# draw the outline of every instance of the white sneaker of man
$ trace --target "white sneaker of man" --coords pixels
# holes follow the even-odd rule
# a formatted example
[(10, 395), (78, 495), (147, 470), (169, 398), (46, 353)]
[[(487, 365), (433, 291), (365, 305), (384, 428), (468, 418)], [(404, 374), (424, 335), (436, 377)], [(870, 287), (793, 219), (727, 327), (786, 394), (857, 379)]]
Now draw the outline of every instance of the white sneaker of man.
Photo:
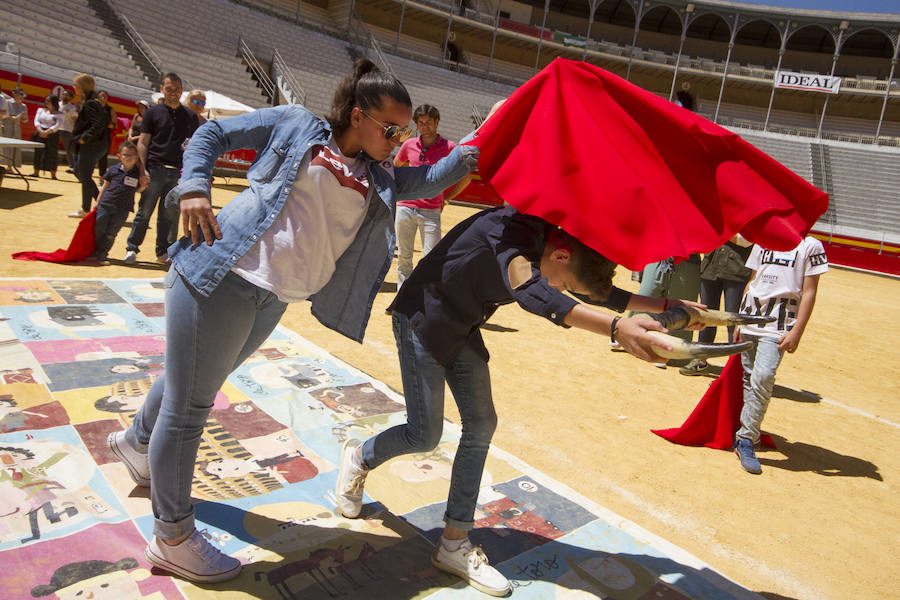
[(137, 259), (137, 252), (132, 250), (128, 250), (124, 258), (124, 263), (129, 264), (134, 264)]
[(87, 214), (83, 209), (79, 208), (78, 210), (72, 213), (69, 213), (68, 216), (74, 218), (83, 218)]
[[(501, 597), (509, 594), (511, 587), (507, 578), (491, 565), (480, 546), (473, 546), (468, 539), (462, 540), (456, 550), (449, 550), (445, 545), (443, 536), (438, 543), (436, 551), (432, 554), (431, 561), (434, 567), (462, 578), (470, 585), (480, 591), (493, 596)], [(452, 544), (455, 540), (447, 540)]]
[(148, 455), (133, 448), (126, 438), (125, 431), (118, 431), (110, 433), (107, 440), (109, 449), (126, 467), (132, 479), (138, 486), (145, 487), (150, 487), (151, 483)]
[(219, 582), (231, 579), (239, 575), (242, 566), (239, 560), (223, 553), (210, 543), (196, 528), (187, 539), (173, 546), (167, 544), (154, 535), (144, 552), (150, 563), (193, 582)]
[(347, 439), (343, 446), (341, 456), (340, 469), (335, 490), (336, 501), (340, 511), (346, 518), (357, 518), (361, 512), (364, 484), (369, 470), (362, 465), (357, 453), (362, 442), (355, 439)]

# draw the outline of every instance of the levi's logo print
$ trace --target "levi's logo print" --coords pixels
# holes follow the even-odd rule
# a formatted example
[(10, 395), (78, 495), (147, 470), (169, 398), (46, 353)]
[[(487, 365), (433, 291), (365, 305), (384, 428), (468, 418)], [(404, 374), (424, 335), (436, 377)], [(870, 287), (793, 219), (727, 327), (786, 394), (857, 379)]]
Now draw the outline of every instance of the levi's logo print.
[(355, 190), (365, 197), (368, 192), (369, 184), (367, 176), (363, 174), (358, 178), (352, 173), (347, 165), (341, 161), (339, 157), (326, 146), (321, 146), (314, 149), (315, 154), (310, 163), (310, 166), (323, 167), (331, 173), (337, 180), (341, 186), (351, 188)]

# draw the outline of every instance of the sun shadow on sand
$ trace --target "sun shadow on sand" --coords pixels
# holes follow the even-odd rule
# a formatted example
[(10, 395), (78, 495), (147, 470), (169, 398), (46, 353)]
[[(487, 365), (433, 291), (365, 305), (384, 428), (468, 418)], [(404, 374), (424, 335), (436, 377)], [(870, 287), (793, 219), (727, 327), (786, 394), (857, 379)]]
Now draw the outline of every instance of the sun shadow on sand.
[(11, 210), (39, 202), (59, 197), (59, 194), (54, 194), (13, 189), (5, 187), (1, 190), (0, 197), (0, 210)]
[(772, 435), (778, 452), (785, 455), (784, 459), (767, 458), (763, 452), (759, 457), (760, 463), (767, 466), (798, 472), (806, 471), (816, 473), (824, 476), (865, 477), (880, 481), (884, 481), (877, 465), (863, 459), (838, 453), (828, 449), (802, 442), (790, 442), (780, 436)]

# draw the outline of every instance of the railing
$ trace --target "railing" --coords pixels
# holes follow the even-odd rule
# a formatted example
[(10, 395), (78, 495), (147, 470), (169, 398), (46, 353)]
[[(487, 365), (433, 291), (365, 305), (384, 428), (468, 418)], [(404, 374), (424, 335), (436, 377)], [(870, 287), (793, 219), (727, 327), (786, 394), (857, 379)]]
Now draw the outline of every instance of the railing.
[(279, 78), (286, 88), (289, 96), (288, 101), (292, 103), (306, 104), (307, 94), (295, 77), (293, 72), (288, 66), (276, 48), (274, 49), (273, 56), (273, 72), (277, 81)]
[(900, 137), (880, 135), (876, 140), (875, 135), (833, 131), (823, 131), (819, 136), (816, 128), (810, 127), (784, 126), (774, 125), (770, 122), (767, 128), (762, 122), (747, 119), (719, 116), (718, 124), (737, 128), (768, 132), (807, 138), (820, 139), (859, 144), (895, 147), (900, 147)]
[(266, 96), (272, 100), (276, 99), (276, 88), (268, 74), (256, 58), (252, 51), (241, 36), (239, 39), (239, 47), (240, 55), (246, 63), (262, 89)]
[[(108, 6), (112, 9), (123, 25), (124, 32), (160, 77), (162, 75), (163, 63), (150, 44), (146, 42), (127, 17), (114, 3), (108, 2)], [(185, 86), (190, 90), (193, 86), (185, 78), (182, 78)]]
[(361, 48), (371, 48), (380, 67), (384, 71), (393, 74), (393, 70), (390, 64), (385, 57), (379, 44), (372, 33), (366, 26), (358, 12), (353, 8), (350, 15), (348, 29), (348, 41)]
[(479, 128), (486, 118), (482, 116), (480, 109), (474, 103), (472, 106), (472, 117), (475, 127)]

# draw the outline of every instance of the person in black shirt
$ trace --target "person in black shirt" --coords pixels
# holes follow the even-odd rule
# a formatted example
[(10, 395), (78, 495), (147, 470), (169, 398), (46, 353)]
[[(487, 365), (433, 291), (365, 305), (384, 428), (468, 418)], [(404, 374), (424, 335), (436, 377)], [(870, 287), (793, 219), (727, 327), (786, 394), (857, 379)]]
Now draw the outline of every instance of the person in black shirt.
[(107, 255), (130, 212), (134, 211), (134, 199), (136, 192), (142, 191), (147, 185), (140, 182), (137, 147), (132, 142), (124, 141), (119, 146), (117, 156), (120, 162), (107, 170), (103, 176), (104, 183), (99, 193), (97, 211), (94, 229), (95, 239), (95, 251), (87, 260), (94, 260), (103, 266), (108, 264)]
[(180, 176), (184, 146), (199, 125), (197, 116), (181, 104), (180, 100), (183, 89), (182, 81), (177, 74), (169, 72), (163, 78), (160, 88), (165, 103), (151, 106), (145, 113), (141, 125), (141, 134), (137, 145), (143, 177), (149, 178), (149, 184), (140, 197), (139, 205), (127, 243), (127, 251), (124, 261), (129, 264), (136, 262), (138, 251), (145, 238), (150, 219), (158, 204), (155, 256), (158, 262), (169, 263), (167, 249), (170, 244), (170, 233), (176, 234), (179, 215), (178, 209), (165, 208), (165, 198), (169, 191), (177, 185)]
[(492, 398), (487, 353), (479, 329), (500, 305), (516, 302), (524, 309), (564, 327), (573, 326), (604, 335), (614, 335), (629, 352), (649, 362), (658, 360), (653, 347), (668, 347), (646, 332), (666, 330), (647, 314), (619, 319), (583, 304), (564, 292), (620, 312), (630, 309), (661, 313), (668, 305), (700, 306), (692, 302), (641, 297), (611, 286), (615, 264), (565, 232), (536, 217), (523, 215), (508, 206), (482, 211), (456, 226), (418, 263), (390, 306), (399, 355), (408, 422), (391, 428), (362, 443), (351, 438), (344, 445), (336, 490), (337, 505), (345, 517), (354, 518), (360, 515), (365, 477), (369, 470), (396, 456), (433, 450), (442, 436), (444, 384), (448, 383), (460, 412), (463, 428), (452, 471), (443, 535), (431, 560), (435, 567), (462, 577), (478, 590), (500, 597), (509, 591), (508, 579), (490, 565), (482, 550), (469, 542), (484, 463), (497, 421)]
[(75, 175), (81, 183), (82, 193), (82, 201), (81, 208), (68, 216), (79, 218), (85, 216), (91, 209), (92, 200), (97, 196), (99, 191), (93, 179), (93, 171), (101, 156), (108, 152), (109, 140), (107, 136), (109, 121), (109, 116), (105, 108), (98, 102), (94, 87), (94, 78), (87, 74), (78, 74), (72, 80), (77, 96), (82, 99), (83, 104), (73, 129), (72, 136), (73, 143), (77, 145), (77, 155), (75, 169)]

